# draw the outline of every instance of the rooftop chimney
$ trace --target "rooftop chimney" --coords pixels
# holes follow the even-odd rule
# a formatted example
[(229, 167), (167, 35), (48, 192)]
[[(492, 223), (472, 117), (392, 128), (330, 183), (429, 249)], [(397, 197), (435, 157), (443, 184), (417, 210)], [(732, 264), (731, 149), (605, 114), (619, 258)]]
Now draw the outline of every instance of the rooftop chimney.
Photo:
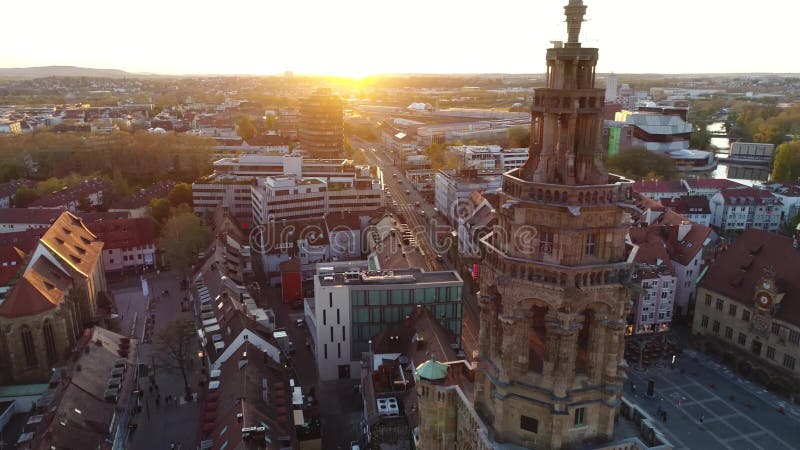
[(678, 228), (678, 241), (682, 241), (690, 231), (692, 227), (692, 225), (690, 221), (685, 220), (683, 221), (682, 221)]

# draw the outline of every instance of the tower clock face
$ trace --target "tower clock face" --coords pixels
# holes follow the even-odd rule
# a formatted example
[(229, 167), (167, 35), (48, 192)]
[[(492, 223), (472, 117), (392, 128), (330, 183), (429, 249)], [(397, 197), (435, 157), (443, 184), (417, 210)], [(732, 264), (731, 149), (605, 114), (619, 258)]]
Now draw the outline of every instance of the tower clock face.
[(758, 305), (762, 307), (762, 308), (766, 308), (770, 306), (771, 302), (771, 297), (766, 293), (760, 293), (757, 298)]
[(762, 284), (763, 289), (767, 290), (771, 289), (772, 285), (770, 281), (764, 281)]

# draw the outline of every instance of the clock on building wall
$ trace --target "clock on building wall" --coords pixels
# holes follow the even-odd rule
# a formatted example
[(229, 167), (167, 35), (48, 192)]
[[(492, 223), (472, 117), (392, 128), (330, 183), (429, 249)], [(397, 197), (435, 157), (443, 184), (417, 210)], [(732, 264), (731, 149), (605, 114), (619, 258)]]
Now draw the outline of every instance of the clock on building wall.
[(770, 294), (766, 292), (759, 292), (756, 297), (756, 302), (758, 307), (764, 309), (769, 310), (772, 305), (772, 298)]

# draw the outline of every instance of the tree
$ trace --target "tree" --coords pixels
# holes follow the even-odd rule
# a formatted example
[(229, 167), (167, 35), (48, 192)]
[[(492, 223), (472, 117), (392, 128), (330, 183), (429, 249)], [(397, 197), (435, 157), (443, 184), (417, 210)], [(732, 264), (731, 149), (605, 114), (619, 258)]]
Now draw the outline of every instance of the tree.
[(241, 116), (237, 121), (237, 134), (241, 137), (246, 141), (248, 141), (254, 137), (257, 133), (257, 129), (250, 118), (246, 116)]
[(169, 202), (173, 207), (177, 207), (182, 204), (192, 206), (192, 188), (190, 184), (186, 183), (177, 183), (169, 193), (167, 198)]
[(12, 200), (13, 206), (18, 208), (22, 208), (26, 207), (40, 197), (36, 190), (22, 184), (17, 190)]
[(425, 155), (429, 158), (431, 162), (431, 166), (434, 171), (441, 169), (444, 165), (446, 157), (447, 150), (447, 146), (440, 144), (434, 144), (429, 145), (425, 150)]
[(530, 130), (528, 127), (520, 126), (513, 126), (508, 129), (508, 133), (509, 147), (514, 148), (525, 148), (529, 147), (530, 143)]
[(47, 195), (61, 190), (66, 187), (66, 184), (59, 178), (52, 177), (48, 179), (40, 182), (36, 186), (37, 193), (41, 196)]
[(677, 176), (677, 171), (673, 160), (668, 156), (655, 153), (641, 147), (634, 147), (623, 151), (607, 160), (607, 166), (611, 171), (625, 176), (632, 179), (655, 178), (668, 180), (673, 179)]
[(695, 149), (701, 150), (705, 150), (710, 147), (710, 143), (711, 137), (706, 127), (708, 125), (704, 122), (693, 125), (693, 130), (690, 136), (690, 148)]
[(201, 224), (200, 220), (187, 204), (181, 204), (167, 221), (159, 239), (159, 245), (169, 262), (181, 269), (188, 268), (201, 250), (208, 246), (212, 238), (212, 232), (210, 228)]
[(127, 180), (119, 169), (115, 169), (113, 174), (112, 181), (112, 186), (114, 193), (117, 198), (121, 198), (126, 197), (132, 193), (133, 191)]
[(796, 140), (791, 142), (785, 143), (778, 146), (775, 151), (773, 162), (773, 168), (771, 177), (772, 181), (793, 181), (800, 178), (800, 141)]
[(187, 373), (187, 366), (191, 358), (195, 357), (193, 345), (195, 329), (191, 321), (178, 319), (168, 324), (156, 333), (154, 341), (158, 360), (158, 366), (166, 370), (178, 372), (182, 376), (184, 383), (186, 400), (191, 399), (191, 391), (188, 380)]
[(85, 195), (78, 199), (77, 209), (82, 212), (86, 212), (90, 210), (92, 206), (92, 203), (88, 196), (85, 196)]
[(157, 199), (152, 199), (150, 202), (150, 214), (159, 224), (163, 224), (166, 221), (170, 214), (170, 203), (167, 199), (163, 198), (159, 198)]
[(265, 118), (265, 128), (268, 130), (276, 130), (277, 128), (277, 121), (278, 123), (277, 117), (273, 114), (267, 114)]

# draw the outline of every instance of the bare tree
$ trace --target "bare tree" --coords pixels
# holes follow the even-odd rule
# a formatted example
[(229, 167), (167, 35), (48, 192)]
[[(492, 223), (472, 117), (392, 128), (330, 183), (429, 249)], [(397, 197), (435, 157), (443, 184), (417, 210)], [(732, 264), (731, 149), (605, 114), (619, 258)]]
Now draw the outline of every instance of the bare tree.
[(191, 321), (185, 320), (175, 320), (167, 325), (156, 333), (155, 341), (159, 366), (164, 369), (180, 373), (183, 379), (184, 383), (186, 399), (190, 399), (191, 393), (187, 376), (187, 365), (191, 357), (194, 357), (192, 345), (192, 341), (194, 334), (194, 327)]

